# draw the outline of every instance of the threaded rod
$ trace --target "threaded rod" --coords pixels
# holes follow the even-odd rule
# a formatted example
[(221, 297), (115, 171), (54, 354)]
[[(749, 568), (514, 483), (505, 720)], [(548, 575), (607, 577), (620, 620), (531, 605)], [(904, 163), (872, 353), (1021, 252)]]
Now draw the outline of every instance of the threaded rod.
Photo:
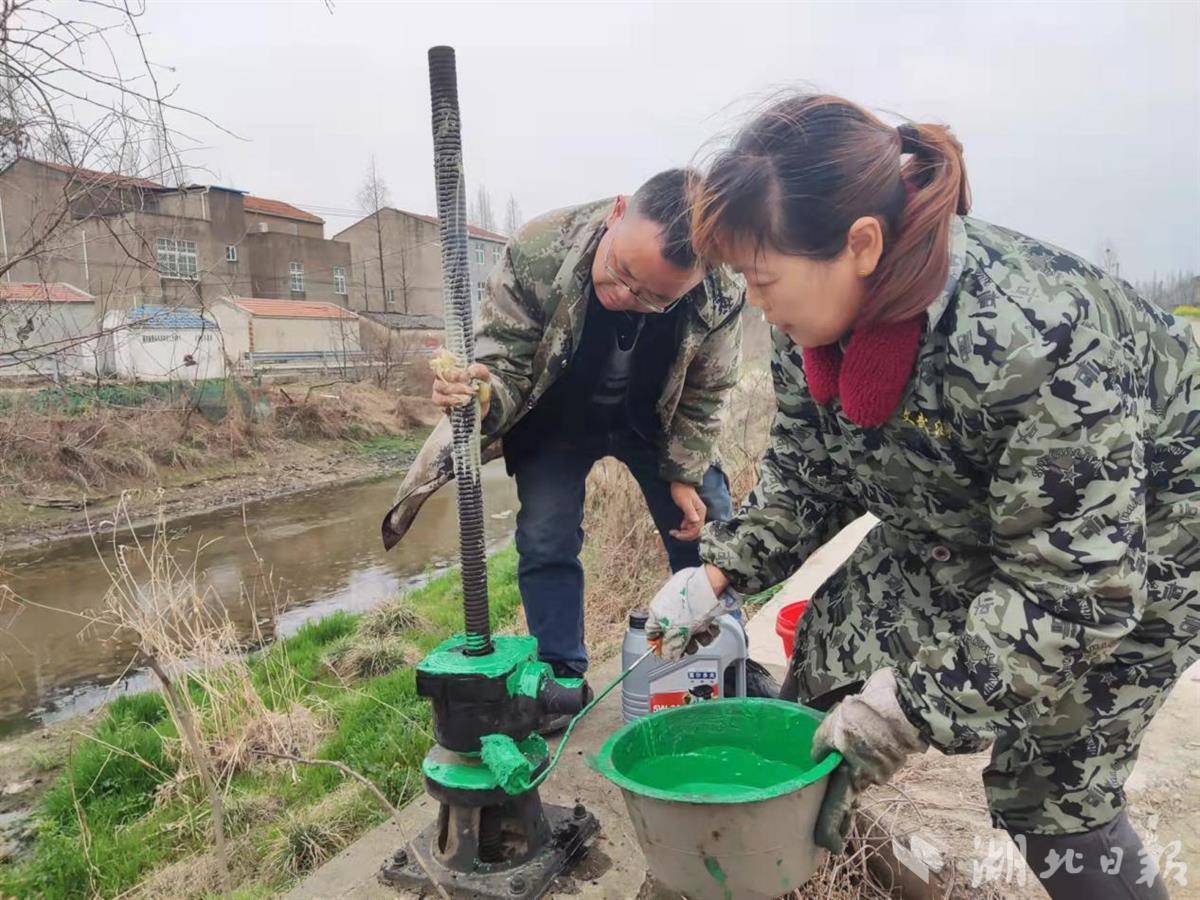
[[(437, 208), (441, 245), (446, 346), (463, 369), (474, 360), (474, 339), (469, 279), (465, 176), (462, 161), (461, 132), (454, 49), (443, 46), (431, 48), (428, 53)], [(467, 652), (480, 655), (492, 652), (487, 585), (483, 503), (480, 470), (480, 442), (477, 403), (451, 410), (453, 464), (457, 485), (460, 550)]]

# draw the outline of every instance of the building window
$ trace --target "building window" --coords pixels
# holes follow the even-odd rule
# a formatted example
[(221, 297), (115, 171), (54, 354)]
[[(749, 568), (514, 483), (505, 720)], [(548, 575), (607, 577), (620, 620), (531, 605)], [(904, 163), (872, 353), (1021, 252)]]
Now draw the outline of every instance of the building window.
[(385, 290), (385, 304), (390, 307), (395, 305), (395, 289), (389, 288)]
[(232, 263), (236, 263), (238, 258), (237, 255), (237, 249), (236, 245), (227, 245), (225, 255), (226, 261)]
[(159, 271), (163, 277), (194, 280), (197, 276), (198, 268), (197, 246), (195, 242), (165, 238), (158, 238), (156, 244), (156, 252)]
[(483, 244), (479, 242), (475, 242), (474, 248), (475, 262), (479, 264), (484, 264), (485, 260), (485, 249)]
[(336, 295), (347, 295), (346, 275), (345, 268), (338, 266), (333, 267), (334, 290)]
[(475, 283), (474, 298), (477, 305), (482, 302), (486, 289), (486, 281), (480, 281)]
[(293, 261), (289, 263), (290, 279), (290, 290), (293, 292), (302, 292), (305, 290), (304, 283), (303, 263), (297, 261)]
[(493, 264), (497, 264), (501, 261), (502, 253), (503, 248), (498, 246), (493, 247), (492, 256)]

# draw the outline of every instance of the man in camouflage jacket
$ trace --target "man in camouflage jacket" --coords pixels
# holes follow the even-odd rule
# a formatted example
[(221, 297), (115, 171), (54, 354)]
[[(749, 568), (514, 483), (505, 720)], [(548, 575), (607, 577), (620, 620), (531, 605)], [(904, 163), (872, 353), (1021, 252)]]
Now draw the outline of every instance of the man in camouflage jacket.
[[(725, 269), (704, 270), (691, 254), (686, 215), (686, 188), (691, 173), (672, 169), (653, 178), (630, 199), (610, 199), (548, 213), (526, 225), (508, 244), (502, 265), (492, 274), (477, 333), (477, 360), (490, 371), (491, 399), (481, 427), (485, 461), (499, 455), (501, 437), (508, 468), (517, 478), (521, 507), (517, 523), (519, 579), (531, 632), (538, 637), (541, 654), (562, 675), (581, 675), (588, 663), (583, 642), (581, 546), (584, 478), (594, 461), (608, 454), (623, 460), (637, 478), (665, 543), (673, 569), (698, 564), (698, 531), (705, 518), (722, 518), (731, 512), (726, 479), (715, 463), (723, 410), (740, 368), (742, 289)], [(452, 478), (448, 423), (444, 421), (421, 449), (382, 525), (386, 547), (402, 538), (426, 497)], [(574, 364), (587, 341), (595, 348), (602, 326), (630, 327), (635, 354), (625, 382), (604, 381), (609, 349), (587, 354), (589, 362)], [(690, 541), (673, 537), (686, 527), (675, 494), (701, 500)], [(597, 432), (586, 420), (605, 412), (591, 401), (606, 390), (613, 419)], [(682, 295), (664, 296), (671, 288), (651, 277), (657, 266), (683, 286)], [(630, 310), (613, 313), (599, 307), (597, 288)], [(573, 387), (567, 382), (591, 377), (583, 368), (599, 369), (592, 381)]]
[(808, 388), (800, 349), (777, 332), (773, 360), (778, 410), (757, 487), (732, 519), (706, 527), (700, 554), (742, 591), (757, 591), (783, 580), (842, 525), (866, 511), (881, 519), (843, 568), (819, 590), (799, 624), (784, 695), (826, 706), (880, 669), (893, 668), (901, 709), (926, 742), (949, 754), (993, 747), (983, 778), (995, 825), (1032, 836), (1077, 834), (1117, 820), (1143, 731), (1178, 677), (1200, 655), (1200, 350), (1188, 328), (1086, 262), (1055, 248), (975, 219), (953, 220), (950, 281), (929, 311), (911, 379), (893, 416), (879, 428), (860, 428), (847, 418), (839, 400), (820, 406)]

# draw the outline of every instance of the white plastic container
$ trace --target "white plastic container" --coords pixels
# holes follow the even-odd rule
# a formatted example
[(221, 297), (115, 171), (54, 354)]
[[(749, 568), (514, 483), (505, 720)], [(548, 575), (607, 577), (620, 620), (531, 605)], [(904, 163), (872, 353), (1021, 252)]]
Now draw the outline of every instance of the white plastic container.
[[(711, 644), (699, 648), (696, 653), (674, 662), (665, 662), (655, 655), (645, 659), (622, 681), (622, 716), (626, 723), (655, 711), (723, 697), (744, 697), (746, 692), (746, 663), (748, 652), (746, 633), (740, 619), (726, 613), (716, 620), (720, 627), (720, 634)], [(622, 669), (631, 666), (649, 647), (645, 631), (648, 614), (642, 609), (631, 613), (622, 646)]]

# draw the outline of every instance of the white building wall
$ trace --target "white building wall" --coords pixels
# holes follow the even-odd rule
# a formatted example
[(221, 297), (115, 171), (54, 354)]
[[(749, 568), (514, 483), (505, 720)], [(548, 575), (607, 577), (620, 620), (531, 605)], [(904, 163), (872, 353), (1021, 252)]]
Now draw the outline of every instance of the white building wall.
[(111, 331), (106, 358), (113, 374), (119, 377), (147, 381), (190, 381), (225, 377), (225, 362), (219, 332), (216, 327), (209, 329), (188, 328), (175, 329), (155, 327), (124, 327), (125, 316), (124, 312), (112, 312), (105, 317), (105, 329)]
[[(95, 302), (45, 302), (21, 301), (0, 304), (0, 321), (3, 325), (3, 337), (0, 341), (0, 378), (36, 376), (67, 377), (97, 374), (100, 325)], [(24, 338), (18, 337), (18, 332), (26, 332)]]

